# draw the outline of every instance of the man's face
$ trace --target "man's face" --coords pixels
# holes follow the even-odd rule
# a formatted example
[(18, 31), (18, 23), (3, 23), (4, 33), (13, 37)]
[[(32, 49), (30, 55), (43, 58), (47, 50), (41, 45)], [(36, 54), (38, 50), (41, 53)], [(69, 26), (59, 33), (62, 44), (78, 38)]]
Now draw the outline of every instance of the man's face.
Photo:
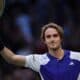
[(59, 48), (60, 48), (61, 44), (61, 40), (60, 36), (58, 32), (55, 28), (48, 28), (45, 32), (45, 41), (44, 41), (48, 48), (48, 49), (52, 49), (55, 50)]

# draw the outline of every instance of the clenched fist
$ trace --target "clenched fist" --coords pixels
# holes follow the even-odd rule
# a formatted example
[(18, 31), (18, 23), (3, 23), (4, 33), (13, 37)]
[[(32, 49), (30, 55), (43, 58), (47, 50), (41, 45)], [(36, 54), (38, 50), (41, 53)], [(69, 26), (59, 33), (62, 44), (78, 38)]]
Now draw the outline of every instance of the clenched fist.
[(0, 0), (0, 17), (2, 15), (5, 3), (5, 0)]

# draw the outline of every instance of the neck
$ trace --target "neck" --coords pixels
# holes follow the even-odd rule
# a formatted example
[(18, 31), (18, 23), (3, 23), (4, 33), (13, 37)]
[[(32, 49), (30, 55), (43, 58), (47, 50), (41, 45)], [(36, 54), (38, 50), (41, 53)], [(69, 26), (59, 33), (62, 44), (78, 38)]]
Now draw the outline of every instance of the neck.
[(62, 59), (64, 55), (64, 52), (62, 48), (58, 48), (60, 49), (52, 50), (54, 49), (49, 49), (49, 54), (59, 59)]

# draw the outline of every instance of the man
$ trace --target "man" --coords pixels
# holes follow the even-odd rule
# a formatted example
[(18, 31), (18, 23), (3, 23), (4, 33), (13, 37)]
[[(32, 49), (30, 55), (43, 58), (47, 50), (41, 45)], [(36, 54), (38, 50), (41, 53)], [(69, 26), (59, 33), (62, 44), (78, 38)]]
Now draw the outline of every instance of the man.
[(23, 66), (28, 67), (38, 72), (39, 72), (40, 75), (42, 80), (80, 80), (80, 53), (67, 50), (62, 49), (61, 42), (62, 44), (63, 38), (63, 29), (58, 25), (54, 23), (50, 23), (48, 24), (43, 26), (41, 36), (42, 41), (45, 43), (48, 49), (48, 52), (45, 53), (40, 55), (38, 54), (28, 55), (30, 56), (15, 55), (10, 49), (6, 48), (2, 42), (1, 40), (0, 43), (0, 48), (1, 54), (5, 60), (9, 62), (19, 66)]

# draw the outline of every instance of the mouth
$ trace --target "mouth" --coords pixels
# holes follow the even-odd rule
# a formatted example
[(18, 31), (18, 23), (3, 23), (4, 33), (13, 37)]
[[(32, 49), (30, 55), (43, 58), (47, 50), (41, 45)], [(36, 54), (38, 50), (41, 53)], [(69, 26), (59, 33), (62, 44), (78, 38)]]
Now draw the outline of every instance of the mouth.
[(56, 43), (51, 43), (51, 46), (56, 46)]
[(52, 45), (55, 45), (57, 43), (55, 42), (51, 42)]

